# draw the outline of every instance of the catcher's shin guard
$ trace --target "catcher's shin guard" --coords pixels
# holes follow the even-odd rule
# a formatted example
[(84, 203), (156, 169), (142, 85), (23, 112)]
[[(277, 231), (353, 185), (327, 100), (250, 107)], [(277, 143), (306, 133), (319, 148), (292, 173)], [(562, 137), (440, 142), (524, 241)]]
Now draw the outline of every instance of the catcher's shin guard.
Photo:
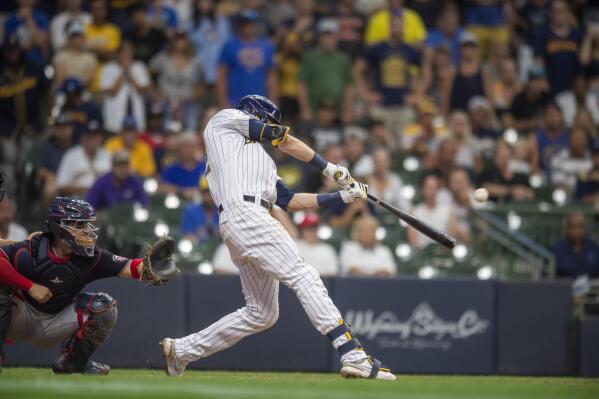
[[(117, 310), (116, 301), (109, 295), (105, 293), (80, 293), (76, 299), (75, 304), (79, 322), (80, 328), (67, 342), (63, 354), (56, 362), (53, 367), (53, 370), (58, 373), (84, 373), (88, 372), (96, 374), (106, 374), (109, 370), (109, 366), (98, 364), (94, 365), (103, 367), (89, 367), (90, 359), (91, 355), (105, 342), (110, 335), (117, 321)], [(83, 322), (83, 314), (88, 312), (89, 316), (87, 321)]]
[(4, 348), (4, 343), (10, 326), (12, 311), (12, 307), (11, 298), (12, 288), (4, 285), (0, 285), (0, 372), (5, 359)]

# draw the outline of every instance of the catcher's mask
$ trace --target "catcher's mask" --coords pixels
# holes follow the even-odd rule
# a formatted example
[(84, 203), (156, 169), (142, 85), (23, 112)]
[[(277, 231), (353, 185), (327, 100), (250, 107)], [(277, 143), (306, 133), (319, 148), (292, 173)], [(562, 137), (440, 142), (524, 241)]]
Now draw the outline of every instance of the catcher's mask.
[(73, 198), (65, 197), (57, 197), (52, 202), (49, 208), (46, 223), (49, 231), (65, 243), (74, 254), (82, 256), (91, 257), (95, 255), (95, 249), (99, 228), (92, 223), (96, 220), (95, 209), (85, 201)]

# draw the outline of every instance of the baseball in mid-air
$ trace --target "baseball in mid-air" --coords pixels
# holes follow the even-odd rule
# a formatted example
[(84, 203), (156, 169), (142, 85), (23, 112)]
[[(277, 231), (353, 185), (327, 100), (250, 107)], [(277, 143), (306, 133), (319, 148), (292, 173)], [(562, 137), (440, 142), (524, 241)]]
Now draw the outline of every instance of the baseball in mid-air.
[(488, 200), (489, 194), (488, 190), (485, 188), (479, 188), (474, 191), (474, 197), (477, 202), (484, 202)]

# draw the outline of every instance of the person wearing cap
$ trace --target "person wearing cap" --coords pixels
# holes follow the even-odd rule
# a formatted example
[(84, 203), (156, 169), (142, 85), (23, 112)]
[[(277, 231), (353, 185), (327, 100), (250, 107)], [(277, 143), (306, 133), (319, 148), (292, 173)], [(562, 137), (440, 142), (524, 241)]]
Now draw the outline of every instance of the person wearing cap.
[(124, 120), (121, 132), (117, 135), (107, 140), (104, 147), (109, 153), (114, 153), (118, 151), (124, 150), (128, 152), (131, 160), (131, 171), (135, 174), (143, 178), (154, 176), (156, 173), (156, 166), (151, 146), (140, 137), (135, 119), (131, 115), (127, 115)]
[(200, 97), (204, 91), (202, 66), (199, 60), (195, 55), (192, 44), (189, 40), (185, 31), (176, 30), (166, 49), (150, 61), (149, 68), (156, 80), (159, 96), (167, 102), (166, 119), (180, 121), (186, 130), (196, 130), (200, 112), (198, 104)]
[(35, 8), (35, 0), (17, 0), (17, 9), (4, 20), (4, 39), (13, 35), (17, 35), (21, 46), (31, 60), (38, 64), (44, 65), (48, 49), (48, 27), (49, 23), (47, 15), (42, 11)]
[(43, 64), (38, 64), (29, 57), (21, 47), (18, 35), (4, 36), (4, 42), (0, 50), (0, 102), (0, 135), (9, 138), (15, 142), (20, 140), (20, 136), (25, 134), (32, 138), (39, 136), (45, 127), (41, 117), (43, 100), (47, 94), (50, 83), (44, 72)]
[(65, 96), (65, 101), (61, 109), (61, 113), (65, 114), (74, 130), (74, 142), (78, 143), (81, 136), (86, 129), (89, 121), (94, 120), (103, 120), (102, 112), (99, 106), (91, 99), (88, 100), (84, 99), (83, 92), (85, 88), (83, 84), (79, 79), (71, 77), (67, 77), (62, 84), (61, 91)]
[(404, 150), (412, 151), (417, 155), (423, 156), (431, 151), (435, 152), (439, 143), (447, 134), (446, 126), (442, 123), (436, 123), (435, 118), (439, 112), (437, 107), (431, 99), (424, 97), (416, 103), (417, 115), (416, 121), (407, 125), (403, 131), (400, 142), (401, 146)]
[(478, 39), (472, 34), (468, 32), (464, 32), (460, 39), (460, 60), (457, 66), (451, 70), (447, 79), (449, 81), (442, 90), (441, 99), (442, 111), (445, 116), (451, 111), (460, 109), (467, 110), (469, 100), (475, 96), (481, 96), (486, 97), (491, 104), (493, 104), (493, 89), (491, 77), (486, 70), (482, 67), (478, 44)]
[(575, 199), (580, 202), (587, 204), (598, 206), (599, 202), (599, 140), (596, 139), (591, 145), (590, 147), (592, 167), (587, 173), (583, 173), (578, 177), (575, 188)]
[(338, 274), (338, 257), (332, 245), (320, 241), (318, 234), (318, 229), (320, 222), (320, 218), (318, 214), (309, 210), (304, 215), (298, 226), (301, 238), (297, 241), (297, 245), (305, 261), (316, 269), (320, 275), (324, 277), (335, 276)]
[(105, 94), (103, 111), (106, 130), (115, 133), (119, 133), (127, 115), (132, 115), (139, 130), (145, 130), (145, 104), (144, 95), (151, 83), (149, 73), (144, 63), (133, 58), (133, 48), (131, 44), (124, 41), (118, 51), (116, 59), (103, 66), (100, 75), (100, 88)]
[(257, 24), (258, 14), (251, 10), (244, 10), (238, 16), (239, 34), (226, 42), (221, 52), (217, 71), (216, 90), (219, 107), (225, 108), (238, 103), (241, 98), (250, 94), (254, 94), (266, 96), (274, 102), (278, 102), (279, 95), (278, 90), (278, 80), (275, 65), (275, 47), (269, 38), (258, 36)]
[(528, 81), (520, 92), (514, 98), (511, 105), (509, 113), (510, 118), (508, 125), (513, 126), (516, 130), (527, 133), (539, 127), (539, 116), (546, 105), (550, 102), (551, 98), (547, 88), (546, 75), (543, 67), (535, 66), (528, 71)]
[(306, 122), (310, 122), (324, 97), (332, 98), (343, 123), (349, 123), (352, 119), (352, 109), (354, 98), (354, 92), (351, 60), (347, 55), (337, 49), (337, 37), (339, 30), (338, 21), (326, 18), (319, 21), (317, 26), (318, 38), (318, 46), (304, 55), (300, 68), (299, 76), (298, 99), (301, 119)]
[(389, 277), (397, 274), (397, 267), (391, 251), (388, 247), (377, 242), (376, 231), (380, 225), (377, 219), (369, 215), (365, 215), (356, 219), (351, 230), (351, 240), (344, 243), (341, 248), (340, 253), (340, 275), (347, 276), (366, 277), (370, 276), (383, 277)]
[(364, 35), (364, 41), (367, 46), (371, 46), (388, 40), (391, 35), (391, 30), (390, 21), (393, 13), (401, 13), (404, 15), (403, 34), (403, 42), (409, 45), (416, 45), (423, 42), (427, 36), (427, 30), (419, 14), (410, 8), (405, 8), (405, 0), (386, 0), (386, 7), (378, 11), (371, 15), (367, 23)]
[(164, 30), (152, 25), (149, 20), (145, 2), (133, 3), (129, 10), (130, 19), (132, 27), (123, 35), (123, 39), (133, 44), (134, 50), (134, 58), (148, 64), (154, 56), (158, 54), (165, 44), (167, 39)]
[(93, 80), (97, 66), (97, 59), (94, 53), (86, 49), (85, 43), (84, 28), (83, 24), (76, 19), (66, 25), (67, 42), (63, 48), (56, 53), (52, 61), (55, 73), (54, 78), (55, 85), (61, 86), (66, 78), (70, 77), (78, 79), (84, 86), (88, 86)]
[(87, 128), (80, 140), (80, 144), (73, 147), (66, 151), (59, 164), (56, 176), (56, 188), (59, 194), (63, 196), (72, 196), (83, 198), (96, 179), (101, 175), (108, 172), (111, 168), (111, 157), (109, 153), (101, 147), (104, 135), (104, 130), (100, 120), (92, 120), (88, 122)]
[(91, 15), (82, 9), (82, 0), (68, 0), (64, 2), (65, 4), (65, 9), (55, 15), (50, 22), (50, 38), (51, 46), (54, 51), (58, 51), (66, 44), (68, 37), (66, 30), (67, 25), (73, 21), (77, 21), (85, 27), (91, 20)]
[(198, 243), (201, 243), (219, 235), (218, 225), (219, 223), (219, 213), (217, 207), (214, 203), (208, 187), (208, 181), (203, 175), (199, 180), (200, 198), (199, 202), (193, 201), (187, 204), (184, 208), (182, 214), (180, 228), (182, 234), (188, 239)]
[(107, 21), (108, 10), (106, 0), (90, 0), (89, 9), (92, 17), (91, 22), (85, 26), (85, 37), (88, 48), (95, 53), (101, 62), (106, 62), (113, 56), (121, 44), (121, 34), (119, 28)]
[[(418, 98), (422, 95), (431, 77), (431, 70), (428, 62), (423, 62), (419, 52), (413, 47), (403, 42), (404, 13), (395, 11), (390, 18), (390, 29), (391, 33), (388, 40), (367, 48), (362, 58), (356, 62), (355, 69), (356, 85), (361, 96), (369, 105), (373, 106), (372, 113), (384, 119), (389, 130), (396, 135), (400, 136), (404, 127), (414, 117), (410, 106), (414, 98)], [(374, 79), (373, 85), (369, 83), (366, 76), (369, 68), (372, 70)]]
[(62, 113), (50, 120), (51, 127), (51, 137), (40, 146), (37, 159), (37, 176), (41, 179), (43, 186), (42, 193), (43, 203), (48, 205), (56, 196), (56, 187), (55, 183), (57, 170), (62, 159), (67, 150), (74, 145), (73, 136), (74, 128), (72, 122), (66, 113)]
[(107, 209), (117, 204), (128, 203), (132, 204), (137, 203), (146, 208), (149, 206), (149, 200), (144, 190), (141, 180), (132, 173), (130, 165), (131, 160), (129, 153), (125, 150), (117, 150), (112, 155), (112, 170), (98, 178), (87, 193), (84, 199), (88, 202), (97, 210)]
[(550, 11), (549, 24), (538, 36), (534, 44), (535, 64), (544, 66), (546, 71), (550, 89), (552, 95), (556, 95), (564, 91), (570, 90), (577, 75), (581, 72), (579, 56), (582, 47), (583, 33), (576, 27), (577, 21), (570, 9), (569, 2), (562, 0), (553, 0), (550, 5)]

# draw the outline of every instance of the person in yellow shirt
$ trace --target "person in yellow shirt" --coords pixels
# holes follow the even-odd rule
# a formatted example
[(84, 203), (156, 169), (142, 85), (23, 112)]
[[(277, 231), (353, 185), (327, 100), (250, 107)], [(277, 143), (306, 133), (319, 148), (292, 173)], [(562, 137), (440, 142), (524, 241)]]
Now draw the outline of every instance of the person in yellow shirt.
[(370, 46), (386, 41), (391, 37), (390, 23), (393, 11), (402, 10), (404, 27), (403, 40), (404, 44), (415, 45), (422, 43), (426, 39), (427, 35), (426, 27), (418, 13), (408, 8), (403, 7), (404, 0), (388, 0), (388, 6), (374, 13), (369, 19), (365, 30), (364, 37), (365, 45)]
[(140, 177), (147, 178), (155, 175), (157, 170), (152, 150), (149, 144), (139, 137), (135, 120), (132, 116), (127, 116), (124, 121), (122, 130), (120, 134), (107, 140), (105, 144), (105, 148), (108, 152), (113, 153), (120, 150), (127, 150), (130, 154), (130, 162), (131, 170)]
[(121, 33), (118, 27), (108, 22), (107, 21), (107, 6), (105, 0), (92, 0), (90, 4), (90, 12), (92, 16), (91, 22), (85, 26), (85, 39), (87, 48), (97, 55), (99, 61), (91, 84), (90, 89), (96, 93), (99, 89), (99, 76), (103, 64), (111, 59), (121, 44)]

